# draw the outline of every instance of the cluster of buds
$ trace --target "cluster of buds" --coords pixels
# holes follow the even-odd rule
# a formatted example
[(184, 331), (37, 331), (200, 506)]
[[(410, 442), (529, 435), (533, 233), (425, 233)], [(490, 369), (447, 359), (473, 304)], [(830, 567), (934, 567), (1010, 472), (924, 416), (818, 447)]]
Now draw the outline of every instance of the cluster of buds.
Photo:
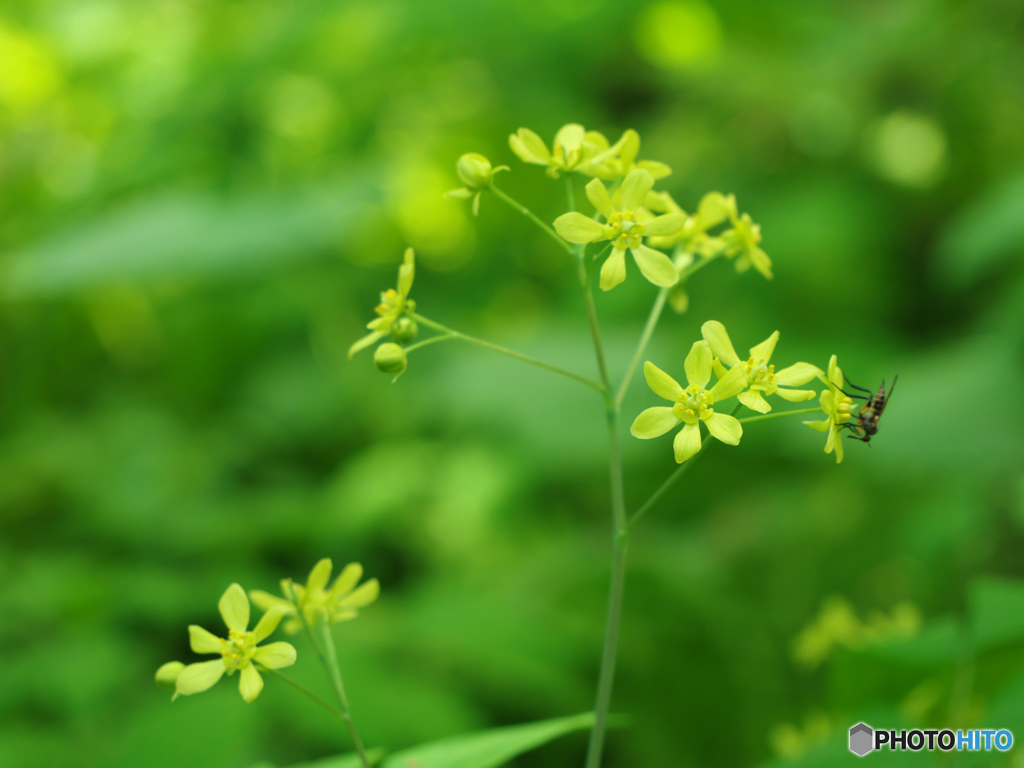
[(392, 341), (381, 344), (374, 353), (375, 365), (384, 373), (394, 374), (395, 380), (406, 370), (407, 360), (403, 346), (413, 341), (418, 333), (418, 327), (414, 318), (415, 302), (408, 298), (415, 277), (415, 256), (412, 247), (405, 251), (403, 262), (398, 271), (397, 288), (381, 292), (381, 303), (374, 309), (378, 316), (366, 325), (371, 332), (355, 342), (347, 352), (350, 359), (357, 353), (390, 335)]

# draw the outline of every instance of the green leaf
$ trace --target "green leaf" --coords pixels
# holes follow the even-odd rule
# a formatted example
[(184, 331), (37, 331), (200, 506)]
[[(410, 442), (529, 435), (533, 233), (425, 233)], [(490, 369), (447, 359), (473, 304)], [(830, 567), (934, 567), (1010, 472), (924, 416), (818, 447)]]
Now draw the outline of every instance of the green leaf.
[(384, 768), (406, 768), (412, 764), (420, 768), (495, 768), (522, 754), (570, 732), (590, 728), (594, 722), (592, 712), (578, 715), (523, 725), (500, 728), (446, 739), (412, 748), (389, 756), (383, 764)]
[(990, 578), (984, 578), (976, 581), (972, 586), (970, 601), (971, 622), (974, 642), (976, 649), (981, 650), (1008, 643), (1024, 640), (1024, 582)]
[[(505, 727), (453, 737), (407, 749), (391, 755), (381, 764), (383, 768), (407, 768), (412, 765), (418, 768), (495, 768), (524, 753), (571, 732), (590, 728), (593, 723), (593, 713), (584, 713), (578, 715), (515, 726)], [(360, 768), (361, 764), (357, 755), (349, 754), (293, 766), (290, 768)], [(374, 750), (368, 753), (371, 762), (377, 765), (383, 750)], [(252, 768), (273, 768), (268, 764), (262, 763)]]
[(334, 246), (340, 236), (373, 204), (378, 192), (364, 177), (349, 181), (324, 185), (309, 192), (286, 194), (251, 193), (224, 200), (206, 194), (187, 192), (171, 193), (138, 201), (10, 257), (1, 292), (9, 298), (67, 294), (114, 282), (198, 278), (253, 273), (283, 261), (307, 257), (313, 251)]

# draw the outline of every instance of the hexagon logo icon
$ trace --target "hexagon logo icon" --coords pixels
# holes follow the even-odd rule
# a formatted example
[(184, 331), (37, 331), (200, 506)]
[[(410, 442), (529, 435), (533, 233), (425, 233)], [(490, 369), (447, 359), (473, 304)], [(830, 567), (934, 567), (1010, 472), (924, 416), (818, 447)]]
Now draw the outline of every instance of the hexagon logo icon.
[(849, 733), (849, 750), (855, 754), (862, 757), (873, 750), (873, 728), (862, 722), (850, 728)]

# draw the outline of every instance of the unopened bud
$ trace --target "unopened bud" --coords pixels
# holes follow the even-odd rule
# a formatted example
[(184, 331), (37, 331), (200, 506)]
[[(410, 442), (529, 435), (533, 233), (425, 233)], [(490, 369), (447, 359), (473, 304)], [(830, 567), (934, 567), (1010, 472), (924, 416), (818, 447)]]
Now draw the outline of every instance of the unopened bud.
[(403, 349), (397, 344), (388, 342), (380, 345), (375, 352), (374, 357), (374, 362), (379, 370), (385, 373), (400, 375), (406, 369), (407, 363), (407, 358)]
[(407, 344), (415, 339), (418, 332), (418, 325), (411, 317), (399, 317), (392, 325), (391, 330), (391, 336), (394, 341), (400, 344)]
[(494, 173), (490, 161), (483, 155), (476, 153), (462, 154), (457, 163), (457, 173), (462, 181), (470, 191), (477, 192), (490, 187)]
[(181, 671), (185, 668), (184, 664), (178, 661), (172, 661), (162, 665), (157, 671), (155, 675), (155, 682), (162, 687), (170, 689), (174, 689), (176, 685), (176, 681)]

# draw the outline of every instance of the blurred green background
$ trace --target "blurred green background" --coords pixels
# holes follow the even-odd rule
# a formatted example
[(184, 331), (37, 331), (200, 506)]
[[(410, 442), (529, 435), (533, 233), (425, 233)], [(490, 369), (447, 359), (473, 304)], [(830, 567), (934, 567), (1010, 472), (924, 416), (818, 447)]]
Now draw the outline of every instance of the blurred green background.
[[(606, 600), (610, 529), (601, 404), (586, 388), (475, 349), (444, 344), (416, 354), (397, 385), (374, 369), (369, 352), (345, 359), (408, 244), (418, 251), (417, 310), (439, 321), (592, 375), (594, 362), (574, 276), (560, 253), (524, 220), (485, 194), (479, 219), (441, 193), (458, 185), (453, 162), (468, 150), (514, 166), (499, 182), (550, 221), (564, 211), (563, 186), (513, 158), (506, 136), (523, 125), (549, 139), (572, 120), (613, 137), (632, 126), (643, 136), (642, 157), (668, 162), (676, 172), (662, 184), (688, 210), (711, 188), (733, 193), (762, 227), (775, 281), (717, 263), (693, 278), (689, 313), (665, 317), (647, 356), (675, 374), (704, 320), (722, 320), (741, 349), (780, 329), (777, 361), (826, 364), (831, 353), (862, 387), (900, 374), (900, 385), (871, 447), (849, 441), (843, 465), (822, 453), (823, 437), (790, 420), (751, 425), (738, 449), (719, 448), (682, 481), (641, 527), (632, 549), (615, 707), (633, 722), (610, 736), (609, 766), (830, 765), (846, 759), (845, 730), (855, 722), (1024, 728), (1024, 441), (1024, 25), (1020, 0), (621, 2), (614, 0), (352, 0), (7, 0), (0, 12), (0, 756), (3, 766), (247, 766), (265, 759), (280, 766), (349, 750), (337, 725), (276, 680), (248, 707), (232, 681), (172, 705), (151, 674), (166, 659), (190, 660), (186, 624), (220, 628), (215, 602), (228, 583), (273, 590), (280, 576), (303, 578), (318, 557), (360, 562), (383, 583), (382, 599), (336, 633), (355, 713), (368, 743), (396, 748), (469, 730), (585, 711), (592, 706)], [(655, 293), (630, 265), (632, 280), (597, 300), (615, 373), (621, 375)], [(627, 499), (635, 509), (674, 467), (668, 438), (644, 443), (625, 437)], [(586, 736), (577, 734), (521, 759), (521, 766), (581, 765)], [(657, 400), (639, 381), (624, 404), (625, 421)], [(302, 643), (296, 676), (323, 690), (313, 657)]]

